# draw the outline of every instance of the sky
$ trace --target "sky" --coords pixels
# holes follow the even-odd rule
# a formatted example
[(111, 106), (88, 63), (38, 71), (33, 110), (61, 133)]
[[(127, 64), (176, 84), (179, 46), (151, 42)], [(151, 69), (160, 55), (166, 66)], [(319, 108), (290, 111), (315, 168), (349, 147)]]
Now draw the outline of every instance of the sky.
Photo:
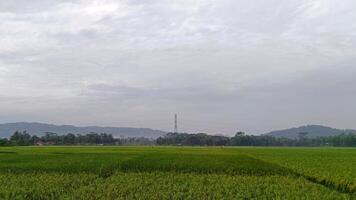
[(310, 124), (320, 124), (340, 128), (356, 128), (356, 0), (350, 0), (144, 0), (10, 0), (0, 0), (0, 122), (34, 121), (57, 124), (144, 127), (172, 131), (174, 113), (178, 114), (178, 127), (180, 132), (201, 132), (232, 135), (237, 131), (244, 131), (251, 134), (259, 134), (274, 130)]

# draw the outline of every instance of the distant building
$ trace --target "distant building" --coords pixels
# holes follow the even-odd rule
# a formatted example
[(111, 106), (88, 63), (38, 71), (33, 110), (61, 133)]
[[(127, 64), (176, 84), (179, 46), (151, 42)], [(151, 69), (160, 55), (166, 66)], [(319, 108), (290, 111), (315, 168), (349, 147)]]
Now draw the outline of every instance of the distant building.
[(55, 142), (51, 141), (46, 142), (40, 141), (38, 141), (34, 144), (37, 146), (53, 145), (55, 145)]
[(34, 144), (37, 146), (43, 146), (45, 144), (41, 141), (38, 141)]

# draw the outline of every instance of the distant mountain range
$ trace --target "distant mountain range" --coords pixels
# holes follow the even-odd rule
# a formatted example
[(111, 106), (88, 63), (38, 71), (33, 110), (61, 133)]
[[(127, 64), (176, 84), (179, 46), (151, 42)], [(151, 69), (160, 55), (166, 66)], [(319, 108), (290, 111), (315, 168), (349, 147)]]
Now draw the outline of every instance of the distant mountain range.
[(298, 133), (304, 132), (308, 132), (307, 137), (310, 138), (322, 137), (333, 136), (343, 134), (352, 133), (356, 133), (356, 130), (348, 129), (337, 129), (329, 127), (317, 125), (310, 125), (306, 126), (303, 126), (296, 128), (275, 131), (265, 134), (277, 137), (282, 137), (294, 139), (292, 138), (298, 138)]
[[(55, 125), (51, 124), (39, 123), (18, 122), (16, 123), (12, 123), (0, 124), (0, 137), (8, 137), (12, 135), (15, 131), (26, 131), (31, 134), (41, 136), (47, 132), (51, 132), (59, 134), (65, 134), (69, 133), (78, 134), (85, 134), (93, 132), (98, 133), (104, 133), (111, 134), (115, 137), (142, 137), (155, 139), (166, 134), (166, 132), (158, 130), (147, 128), (114, 127), (109, 127), (91, 126), (81, 127), (69, 125)], [(308, 125), (295, 128), (274, 131), (264, 134), (269, 135), (276, 137), (294, 138), (298, 138), (298, 134), (302, 132), (307, 132), (307, 138), (313, 138), (327, 136), (333, 136), (342, 134), (347, 133), (355, 133), (356, 135), (356, 130), (348, 129), (337, 129), (325, 126), (315, 125)]]
[(31, 134), (40, 136), (45, 134), (47, 132), (51, 132), (59, 134), (65, 134), (69, 133), (78, 134), (86, 134), (91, 132), (112, 134), (115, 137), (140, 137), (151, 138), (155, 139), (167, 133), (159, 130), (155, 130), (147, 128), (140, 128), (118, 127), (104, 127), (94, 126), (80, 127), (69, 125), (56, 125), (40, 123), (16, 122), (18, 123), (12, 123), (0, 124), (0, 137), (8, 137), (12, 135), (16, 131), (26, 131)]

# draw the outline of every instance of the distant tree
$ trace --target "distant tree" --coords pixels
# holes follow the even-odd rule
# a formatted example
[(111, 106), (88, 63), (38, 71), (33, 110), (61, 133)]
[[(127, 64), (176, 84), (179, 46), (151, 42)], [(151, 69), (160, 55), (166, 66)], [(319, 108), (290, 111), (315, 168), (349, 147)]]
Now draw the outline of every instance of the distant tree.
[(8, 146), (9, 144), (9, 143), (8, 139), (4, 138), (0, 138), (0, 146)]
[(246, 133), (240, 131), (236, 133), (235, 136), (244, 136), (245, 134)]
[(299, 132), (298, 135), (299, 139), (302, 140), (307, 138), (308, 132)]
[(34, 145), (38, 142), (41, 141), (41, 138), (35, 135), (34, 134), (31, 138), (31, 144), (35, 144)]
[(72, 134), (73, 133), (69, 133), (63, 136), (63, 138), (64, 144), (71, 145), (75, 144), (76, 142), (76, 135)]
[(21, 131), (16, 131), (10, 138), (10, 143), (13, 145), (25, 146), (32, 145), (31, 135), (26, 132), (27, 131), (19, 132)]
[(114, 138), (111, 134), (101, 133), (100, 136), (102, 145), (103, 144), (110, 145), (115, 144), (115, 140)]
[(196, 134), (178, 133), (168, 133), (168, 134), (162, 137), (160, 137), (156, 140), (156, 144), (161, 145), (179, 145), (200, 146), (215, 146), (220, 145), (218, 146), (228, 145), (229, 141), (229, 138), (225, 136), (207, 135), (209, 134), (201, 133)]
[(59, 137), (57, 133), (50, 132), (46, 132), (44, 136), (41, 137), (41, 140), (46, 143), (49, 143), (58, 144), (59, 140)]

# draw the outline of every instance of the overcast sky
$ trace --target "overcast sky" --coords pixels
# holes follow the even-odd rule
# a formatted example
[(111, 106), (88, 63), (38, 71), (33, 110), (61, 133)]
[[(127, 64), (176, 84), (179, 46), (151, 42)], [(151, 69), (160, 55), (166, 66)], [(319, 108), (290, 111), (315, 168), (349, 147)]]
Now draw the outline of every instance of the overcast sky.
[(356, 0), (350, 0), (139, 0), (60, 0), (0, 0), (0, 122), (33, 121), (60, 124), (147, 127), (171, 131), (173, 127), (173, 114), (179, 113), (179, 131), (232, 134), (238, 130), (256, 134), (278, 129), (308, 124), (321, 124), (341, 128), (356, 128)]

